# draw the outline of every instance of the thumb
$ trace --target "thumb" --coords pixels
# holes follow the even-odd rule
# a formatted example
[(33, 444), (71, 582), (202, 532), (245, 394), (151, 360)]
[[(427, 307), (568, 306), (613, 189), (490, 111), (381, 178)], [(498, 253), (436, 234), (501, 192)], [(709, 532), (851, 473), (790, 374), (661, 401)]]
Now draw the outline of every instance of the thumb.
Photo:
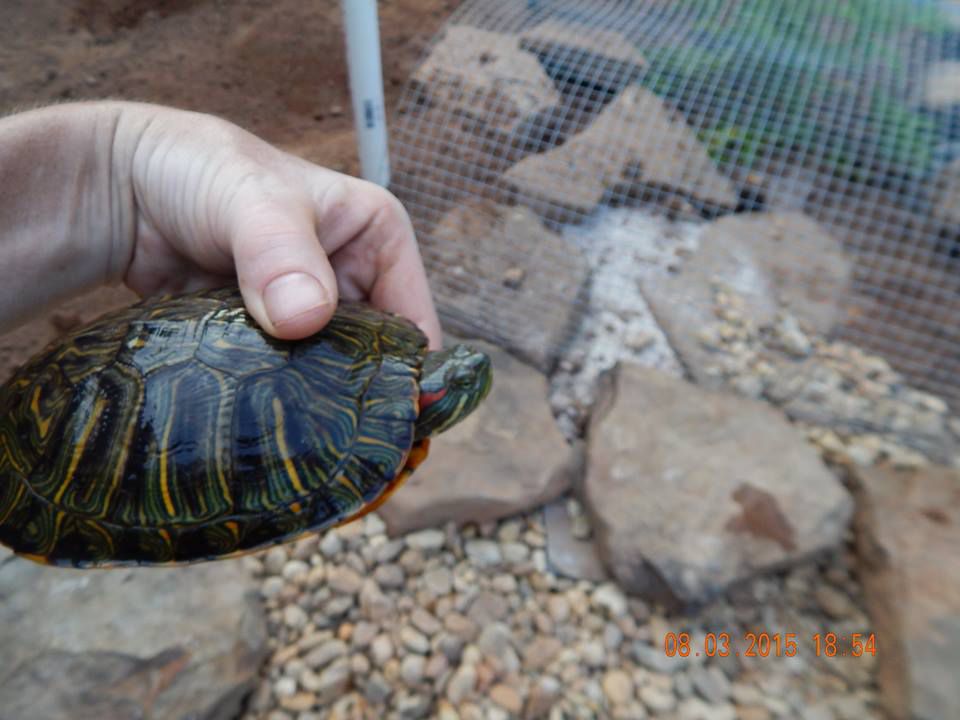
[(248, 311), (269, 334), (281, 339), (299, 339), (315, 333), (329, 322), (336, 307), (338, 295), (335, 274), (315, 232), (312, 215), (300, 206), (286, 206), (276, 201), (270, 201), (239, 210), (231, 235), (231, 244), (239, 285)]

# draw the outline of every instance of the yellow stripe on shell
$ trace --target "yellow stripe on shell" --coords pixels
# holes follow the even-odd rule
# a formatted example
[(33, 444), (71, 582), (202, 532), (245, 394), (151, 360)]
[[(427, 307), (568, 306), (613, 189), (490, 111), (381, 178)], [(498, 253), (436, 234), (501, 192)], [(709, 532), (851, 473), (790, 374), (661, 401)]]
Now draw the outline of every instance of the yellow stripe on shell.
[(36, 422), (40, 430), (40, 437), (46, 437), (52, 418), (43, 419), (39, 403), (42, 388), (38, 386), (35, 388), (31, 402), (31, 411)]
[(20, 482), (16, 491), (16, 495), (3, 515), (0, 515), (0, 524), (6, 522), (9, 516), (18, 505), (26, 489), (26, 483)]
[(104, 398), (98, 396), (94, 402), (94, 407), (81, 434), (79, 441), (74, 448), (69, 467), (61, 486), (54, 498), (54, 503), (59, 504), (72, 481), (74, 474), (82, 456), (84, 448), (101, 413), (102, 413), (105, 402)]
[(89, 522), (85, 523), (86, 528), (91, 528), (101, 535), (107, 542), (111, 554), (115, 553), (115, 544), (112, 536), (97, 522)]
[(284, 419), (282, 404), (278, 398), (273, 398), (272, 405), (274, 412), (277, 426), (276, 431), (276, 439), (279, 452), (288, 476), (296, 492), (302, 495), (306, 495), (306, 491), (300, 479), (286, 443)]
[(160, 458), (160, 485), (163, 502), (168, 514), (173, 518), (176, 514), (176, 510), (173, 504), (169, 486), (168, 467), (168, 457), (169, 439), (173, 423), (173, 415), (168, 418), (164, 431), (161, 445)]

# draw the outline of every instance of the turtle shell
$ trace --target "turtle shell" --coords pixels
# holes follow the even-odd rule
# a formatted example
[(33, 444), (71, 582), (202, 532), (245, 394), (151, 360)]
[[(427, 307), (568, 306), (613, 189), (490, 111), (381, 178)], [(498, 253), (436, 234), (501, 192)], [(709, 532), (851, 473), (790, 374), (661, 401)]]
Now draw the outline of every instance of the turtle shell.
[(264, 333), (246, 312), (237, 289), (220, 289), (171, 298), (151, 299), (102, 318), (55, 343), (18, 370), (0, 391), (0, 541), (16, 552), (47, 563), (76, 566), (184, 562), (216, 558), (262, 547), (347, 521), (368, 511), (425, 455), (425, 443), (413, 449), (421, 364), (426, 351), (426, 338), (412, 323), (357, 303), (342, 302), (331, 322), (311, 339), (295, 342), (279, 341)]

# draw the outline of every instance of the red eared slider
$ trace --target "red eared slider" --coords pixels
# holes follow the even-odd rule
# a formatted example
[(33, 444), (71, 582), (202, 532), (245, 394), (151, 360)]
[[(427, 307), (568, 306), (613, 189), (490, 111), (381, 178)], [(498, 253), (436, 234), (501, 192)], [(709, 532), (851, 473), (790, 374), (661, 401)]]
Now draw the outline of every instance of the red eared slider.
[(375, 508), (426, 457), (430, 437), (469, 415), (490, 389), (491, 373), (488, 357), (461, 344), (441, 352), (426, 352), (426, 338), (412, 323), (362, 304), (343, 301), (329, 325), (311, 338), (297, 342), (278, 341), (262, 331), (246, 313), (237, 289), (219, 289), (172, 298), (152, 299), (108, 315), (58, 341), (18, 370), (0, 392), (0, 543), (35, 561), (72, 566), (189, 562), (240, 553), (347, 522)]

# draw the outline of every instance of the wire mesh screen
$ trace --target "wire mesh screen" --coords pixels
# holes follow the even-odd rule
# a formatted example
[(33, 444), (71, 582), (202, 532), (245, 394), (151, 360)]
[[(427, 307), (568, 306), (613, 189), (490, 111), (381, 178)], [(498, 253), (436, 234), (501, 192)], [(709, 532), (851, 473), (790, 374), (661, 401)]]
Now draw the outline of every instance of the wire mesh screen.
[[(588, 309), (599, 295), (623, 318), (642, 278), (630, 269), (650, 259), (650, 246), (632, 245), (628, 230), (601, 242), (595, 229), (617, 212), (636, 211), (681, 245), (718, 219), (797, 213), (835, 240), (850, 265), (849, 283), (828, 331), (885, 357), (915, 384), (960, 401), (960, 57), (960, 25), (952, 4), (920, 0), (726, 0), (540, 1), (467, 0), (435, 40), (405, 92), (393, 125), (394, 189), (413, 215), (442, 316), (452, 329), (512, 346), (544, 368), (551, 368), (568, 338), (582, 331)], [(665, 269), (684, 254), (675, 247)], [(803, 232), (786, 242), (805, 243)]]

